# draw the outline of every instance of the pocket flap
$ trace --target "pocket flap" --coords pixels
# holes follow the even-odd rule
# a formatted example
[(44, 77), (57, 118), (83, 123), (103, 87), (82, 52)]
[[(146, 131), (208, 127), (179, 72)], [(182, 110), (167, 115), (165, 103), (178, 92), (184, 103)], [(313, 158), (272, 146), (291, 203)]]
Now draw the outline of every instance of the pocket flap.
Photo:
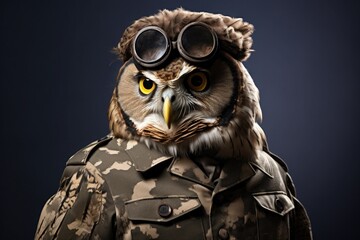
[(169, 222), (198, 208), (202, 206), (198, 198), (190, 197), (180, 197), (176, 197), (156, 198), (151, 198), (135, 200), (132, 200), (125, 203), (125, 207), (127, 212), (127, 217), (131, 220), (145, 221), (156, 222)]
[(294, 209), (294, 205), (290, 198), (284, 193), (262, 193), (260, 194), (255, 194), (253, 195), (258, 204), (263, 208), (283, 216), (293, 209)]

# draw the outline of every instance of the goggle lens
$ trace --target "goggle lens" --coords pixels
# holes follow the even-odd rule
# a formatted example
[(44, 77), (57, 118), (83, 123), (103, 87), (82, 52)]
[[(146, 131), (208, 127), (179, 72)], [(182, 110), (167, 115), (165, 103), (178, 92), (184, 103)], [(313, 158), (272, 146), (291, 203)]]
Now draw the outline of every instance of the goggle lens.
[(167, 37), (159, 29), (155, 29), (149, 28), (150, 29), (145, 29), (139, 33), (136, 39), (134, 46), (134, 53), (137, 59), (141, 61), (144, 65), (159, 62), (168, 51), (169, 43)]
[(179, 51), (183, 51), (184, 54), (194, 60), (201, 60), (207, 58), (213, 54), (217, 45), (216, 36), (206, 25), (193, 24), (185, 28), (182, 32), (180, 36), (180, 41), (178, 41), (179, 45)]

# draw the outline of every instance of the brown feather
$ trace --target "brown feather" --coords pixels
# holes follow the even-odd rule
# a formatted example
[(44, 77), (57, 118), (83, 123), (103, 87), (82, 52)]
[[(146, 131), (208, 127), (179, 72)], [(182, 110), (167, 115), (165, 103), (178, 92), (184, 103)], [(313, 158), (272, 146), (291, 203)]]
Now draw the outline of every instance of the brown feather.
[(187, 120), (183, 121), (174, 133), (168, 133), (152, 125), (149, 125), (143, 129), (138, 130), (138, 135), (142, 137), (148, 137), (152, 139), (157, 142), (164, 144), (174, 143), (178, 144), (195, 136), (200, 132), (204, 132), (210, 129), (218, 123), (207, 123), (200, 119), (193, 119), (191, 120)]
[(127, 126), (124, 119), (122, 114), (121, 111), (117, 96), (116, 95), (116, 91), (114, 90), (111, 98), (108, 112), (109, 126), (114, 136), (125, 139), (130, 139), (133, 137), (131, 133), (127, 130)]

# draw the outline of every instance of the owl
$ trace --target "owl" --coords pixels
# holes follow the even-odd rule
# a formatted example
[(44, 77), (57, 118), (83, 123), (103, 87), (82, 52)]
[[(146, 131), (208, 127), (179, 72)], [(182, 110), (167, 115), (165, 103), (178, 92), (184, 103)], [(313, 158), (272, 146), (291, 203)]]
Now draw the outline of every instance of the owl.
[(250, 56), (251, 51), (253, 26), (239, 18), (235, 19), (219, 15), (203, 13), (194, 13), (179, 9), (174, 11), (163, 11), (154, 16), (137, 21), (127, 29), (115, 50), (125, 63), (119, 72), (117, 84), (112, 97), (109, 111), (110, 129), (114, 136), (125, 139), (134, 139), (144, 143), (149, 147), (175, 156), (212, 154), (216, 158), (242, 157), (253, 161), (258, 151), (267, 146), (265, 136), (257, 121), (261, 120), (261, 113), (258, 90), (242, 62)]
[(90, 144), (73, 155), (68, 161), (61, 180), (60, 188), (46, 203), (42, 211), (34, 239), (118, 239), (131, 240), (154, 239), (247, 239), (312, 240), (310, 222), (305, 209), (297, 198), (294, 186), (284, 162), (268, 150), (265, 134), (258, 123), (261, 119), (261, 111), (259, 103), (259, 92), (242, 62), (250, 56), (251, 51), (253, 26), (241, 19), (203, 12), (191, 12), (180, 8), (172, 11), (164, 10), (153, 16), (141, 18), (128, 27), (114, 50), (124, 63), (120, 69), (111, 99), (108, 113), (110, 134), (103, 138)]

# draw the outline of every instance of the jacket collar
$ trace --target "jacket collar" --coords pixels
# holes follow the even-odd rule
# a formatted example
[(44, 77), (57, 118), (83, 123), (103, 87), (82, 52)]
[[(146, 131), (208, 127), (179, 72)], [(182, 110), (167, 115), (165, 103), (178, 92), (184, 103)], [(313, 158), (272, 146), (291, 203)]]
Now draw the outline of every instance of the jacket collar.
[(257, 151), (257, 158), (253, 161), (245, 161), (241, 159), (234, 158), (227, 161), (223, 168), (219, 179), (219, 183), (215, 187), (214, 194), (223, 191), (248, 179), (254, 176), (259, 171), (265, 175), (269, 178), (274, 178), (274, 172), (276, 165), (274, 165), (271, 156), (267, 153), (263, 151)]
[(169, 155), (163, 154), (154, 149), (149, 149), (145, 144), (130, 140), (126, 144), (125, 150), (134, 164), (136, 170), (143, 173), (147, 172), (159, 164), (166, 161), (173, 160), (168, 170), (173, 174), (183, 178), (200, 184), (213, 189), (215, 193), (221, 192), (254, 176), (257, 168), (259, 170), (270, 178), (273, 178), (273, 166), (270, 161), (270, 155), (265, 152), (261, 151), (258, 152), (258, 157), (256, 161), (250, 162), (245, 161), (236, 158), (227, 160), (223, 167), (216, 185), (210, 181), (209, 177), (189, 158), (185, 157), (174, 158)]
[(214, 190), (214, 194), (221, 192), (231, 187), (241, 183), (246, 180), (254, 176), (256, 172), (255, 171), (253, 167), (249, 164), (249, 162), (234, 158), (227, 161), (224, 166), (220, 175), (218, 184), (217, 184), (215, 189)]
[(210, 179), (198, 165), (192, 160), (189, 158), (184, 157), (180, 158), (175, 158), (171, 165), (169, 169), (172, 174), (173, 172), (173, 174), (189, 180), (200, 184), (208, 187), (209, 188), (214, 188), (214, 183), (212, 183)]
[(136, 170), (143, 173), (148, 171), (159, 164), (165, 161), (167, 161), (173, 158), (172, 156), (162, 154), (154, 149), (149, 149), (145, 144), (132, 140), (126, 142), (125, 152), (128, 154), (134, 164)]
[(255, 171), (253, 167), (247, 162), (242, 161), (238, 159), (231, 159), (227, 161), (224, 165), (222, 169), (219, 177), (216, 184), (210, 181), (209, 177), (189, 158), (176, 158), (173, 162), (170, 168), (170, 172), (183, 178), (187, 179), (205, 186), (213, 190), (215, 194), (219, 192), (223, 191), (248, 179), (255, 175)]
[(259, 151), (256, 161), (245, 161), (241, 159), (235, 158), (227, 160), (224, 165), (221, 171), (217, 184), (212, 183), (205, 173), (189, 158), (176, 158), (170, 167), (170, 171), (174, 174), (187, 179), (211, 188), (214, 188), (214, 194), (225, 190), (235, 185), (239, 184), (252, 177), (256, 174), (256, 170), (258, 170), (270, 178), (274, 178), (274, 169), (276, 166), (272, 164), (271, 157), (269, 154), (263, 151)]

